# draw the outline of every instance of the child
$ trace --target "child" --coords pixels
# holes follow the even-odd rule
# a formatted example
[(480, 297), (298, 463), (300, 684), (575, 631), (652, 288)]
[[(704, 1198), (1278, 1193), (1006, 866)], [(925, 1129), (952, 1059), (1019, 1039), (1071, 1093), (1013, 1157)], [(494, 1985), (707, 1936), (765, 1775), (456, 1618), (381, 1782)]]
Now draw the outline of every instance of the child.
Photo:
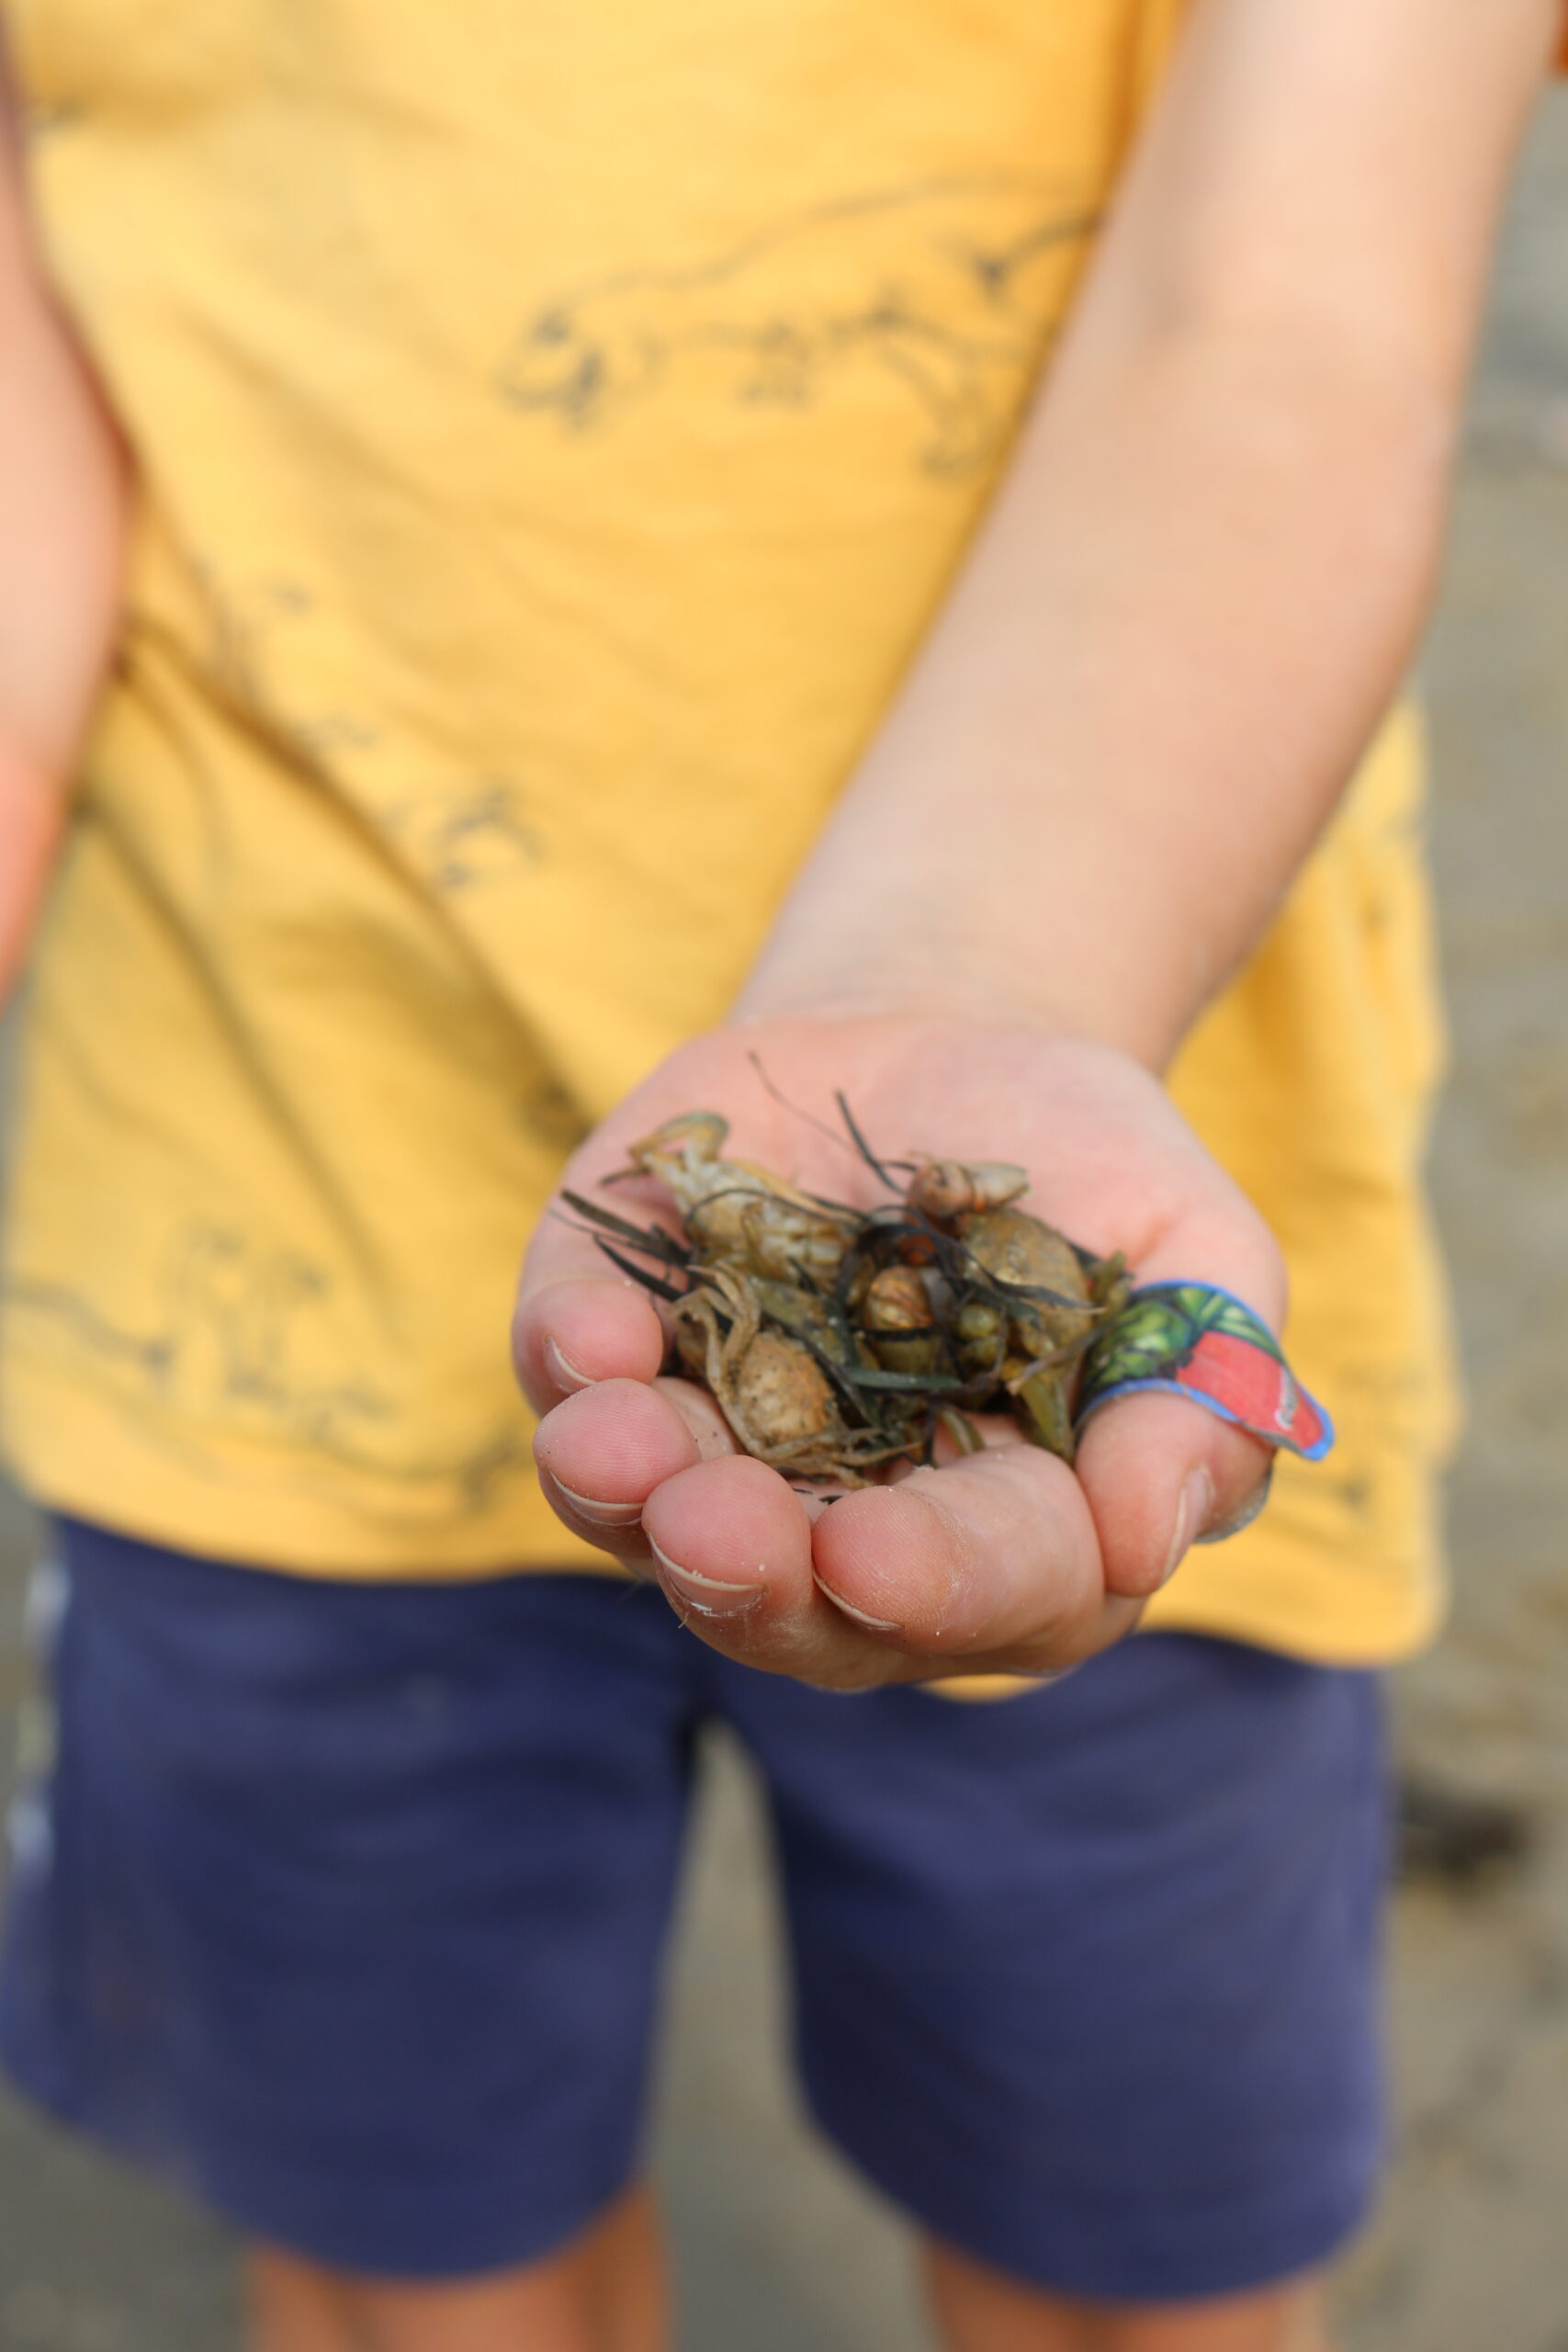
[[(1440, 1310), (1413, 1174), (1433, 1065), (1410, 722), (1391, 721), (1330, 823), (1419, 627), (1492, 224), (1557, 13), (1545, 0), (1201, 0), (1181, 39), (1167, 0), (651, 6), (265, 9), (52, 0), (13, 24), (34, 144), (4, 224), (0, 702), (8, 954), (39, 891), (70, 769), (75, 814), (39, 959), (5, 1287), (7, 1444), (60, 1530), (59, 1765), (19, 1823), (0, 2026), (15, 2077), (53, 2111), (183, 2178), (247, 2234), (263, 2352), (641, 2351), (664, 2340), (659, 2246), (635, 2152), (650, 2007), (695, 1726), (725, 1716), (768, 1775), (795, 1940), (802, 2069), (824, 2126), (921, 2225), (938, 2323), (960, 2351), (1313, 2347), (1325, 2341), (1314, 2275), (1364, 2211), (1377, 2168), (1375, 1957), (1382, 1802), (1374, 1676), (1435, 1623), (1429, 1480), (1447, 1427)], [(1139, 1272), (1224, 1284), (1279, 1324), (1291, 1261), (1292, 1351), (1344, 1425), (1329, 1471), (1286, 1463), (1266, 1519), (1172, 1573), (1254, 1510), (1267, 1470), (1258, 1441), (1168, 1396), (1127, 1398), (1089, 1424), (1077, 1472), (1017, 1442), (823, 1508), (743, 1458), (698, 1390), (664, 1382), (654, 1312), (563, 1225), (537, 1225), (514, 1330), (543, 1482), (506, 1386), (510, 1269), (562, 1170), (593, 1184), (662, 1116), (720, 1109), (742, 1150), (841, 1193), (846, 1170), (759, 1086), (819, 1110), (842, 1088), (876, 1140), (1026, 1164), (1054, 1220)], [(972, 1708), (890, 1685), (1055, 1671), (1091, 1658), (1066, 1684)], [(44, 287), (57, 288), (135, 468), (121, 558), (122, 458)], [(663, 1592), (580, 1575), (614, 1555)], [(1026, 429), (1011, 422), (1066, 320)]]

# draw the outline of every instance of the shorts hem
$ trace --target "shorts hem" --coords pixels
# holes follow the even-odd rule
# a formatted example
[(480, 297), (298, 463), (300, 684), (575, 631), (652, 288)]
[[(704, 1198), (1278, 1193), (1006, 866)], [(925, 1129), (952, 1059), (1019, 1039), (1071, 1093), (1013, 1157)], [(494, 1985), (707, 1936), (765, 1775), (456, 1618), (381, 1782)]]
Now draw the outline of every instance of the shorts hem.
[(804, 2094), (815, 2121), (838, 2153), (916, 2227), (987, 2266), (1043, 2291), (1102, 2303), (1135, 2306), (1201, 2301), (1268, 2290), (1324, 2268), (1367, 2223), (1376, 2200), (1381, 2163), (1368, 2163), (1314, 2201), (1299, 2194), (1231, 2206), (1163, 2207), (1153, 2228), (1129, 2207), (1072, 2202), (1046, 2188), (1025, 2205), (1015, 2190), (1010, 2213), (972, 2165), (946, 2177), (911, 2165), (908, 2140), (893, 2143), (847, 2127), (806, 2079)]
[[(567, 2199), (557, 2187), (549, 2213), (542, 2216), (531, 2183), (502, 2191), (495, 2168), (487, 2168), (482, 2184), (456, 2189), (449, 2174), (438, 2185), (409, 2185), (375, 2195), (358, 2182), (348, 2191), (300, 2177), (299, 2167), (216, 2162), (128, 2130), (27, 2062), (9, 2033), (0, 2033), (0, 2064), (14, 2089), (50, 2120), (194, 2202), (246, 2242), (273, 2247), (330, 2270), (398, 2284), (457, 2283), (548, 2260), (583, 2233), (640, 2176), (635, 2158)], [(519, 2215), (532, 2212), (532, 2226), (521, 2227)]]

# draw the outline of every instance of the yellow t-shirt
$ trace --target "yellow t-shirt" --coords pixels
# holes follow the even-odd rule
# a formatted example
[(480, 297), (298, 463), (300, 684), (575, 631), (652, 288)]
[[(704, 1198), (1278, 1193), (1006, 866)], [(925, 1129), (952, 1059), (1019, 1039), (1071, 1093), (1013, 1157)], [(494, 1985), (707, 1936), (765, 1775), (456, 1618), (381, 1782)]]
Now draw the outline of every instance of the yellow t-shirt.
[[(506, 1351), (513, 1276), (566, 1147), (673, 1045), (722, 1015), (784, 889), (942, 598), (1080, 270), (1171, 31), (1171, 0), (469, 0), (456, 15), (407, 0), (331, 0), (303, 12), (248, 0), (27, 0), (9, 21), (37, 130), (33, 176), (51, 261), (138, 449), (143, 483), (121, 654), (83, 769), (76, 826), (35, 974), (19, 1161), (4, 1263), (4, 1427), (12, 1462), (46, 1501), (190, 1549), (343, 1577), (465, 1574), (599, 1559), (565, 1535), (536, 1493)], [(1203, 1023), (1180, 1065), (1177, 1094), (1283, 1235), (1295, 1277), (1292, 1352), (1343, 1431), (1326, 1469), (1282, 1465), (1274, 1508), (1244, 1539), (1192, 1558), (1153, 1614), (1324, 1657), (1382, 1658), (1415, 1645), (1437, 1607), (1430, 1479), (1450, 1417), (1441, 1308), (1415, 1174), (1435, 1056), (1412, 727), (1396, 721), (1256, 963)]]

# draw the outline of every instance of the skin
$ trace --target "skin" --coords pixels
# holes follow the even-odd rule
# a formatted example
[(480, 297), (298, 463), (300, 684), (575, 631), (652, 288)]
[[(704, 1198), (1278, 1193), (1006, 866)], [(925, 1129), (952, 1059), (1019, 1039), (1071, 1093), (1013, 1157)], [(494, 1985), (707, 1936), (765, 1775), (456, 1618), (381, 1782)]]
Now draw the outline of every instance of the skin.
[[(1396, 684), (1426, 610), (1468, 356), (1506, 172), (1561, 20), (1555, 0), (1198, 0), (1188, 39), (1007, 481), (909, 679), (784, 908), (729, 1024), (673, 1055), (583, 1148), (569, 1181), (588, 1191), (663, 1116), (705, 1105), (730, 1114), (736, 1148), (843, 1197), (849, 1166), (806, 1140), (756, 1087), (751, 1050), (787, 1095), (819, 1110), (840, 1085), (886, 1147), (1010, 1159), (1040, 1171), (1043, 1213), (1100, 1250), (1122, 1248), (1141, 1272), (1212, 1278), (1282, 1318), (1284, 1276), (1270, 1236), (1172, 1112), (1157, 1079), (1186, 1028), (1265, 928)], [(1077, 1474), (998, 1430), (985, 1453), (821, 1510), (760, 1464), (739, 1460), (698, 1390), (658, 1378), (663, 1338), (651, 1305), (549, 1221), (528, 1254), (514, 1327), (520, 1379), (539, 1412), (538, 1461), (561, 1518), (659, 1583), (699, 1637), (747, 1662), (840, 1689), (996, 1666), (1048, 1672), (1118, 1639), (1196, 1534), (1243, 1502), (1262, 1467), (1254, 1443), (1179, 1401), (1133, 1398), (1090, 1425)], [(0, 184), (0, 986), (17, 966), (58, 839), (67, 775), (112, 634), (126, 481), (119, 447), (34, 260), (13, 158)], [(252, 2266), (259, 2352), (649, 2351), (664, 2335), (657, 2238), (645, 2199), (634, 2199), (553, 2259), (497, 2279), (424, 2289), (337, 2277), (273, 2252)], [(933, 2308), (954, 2352), (1320, 2352), (1327, 2338), (1310, 2281), (1197, 2307), (1092, 2307), (1040, 2292), (932, 2246), (927, 2261)]]
[(645, 2189), (626, 2194), (572, 2244), (545, 2261), (459, 2285), (411, 2286), (336, 2276), (276, 2250), (257, 2251), (250, 2259), (251, 2352), (658, 2352), (667, 2339), (669, 2300), (663, 2254), (652, 2200)]
[(1122, 2312), (1085, 2302), (1046, 2298), (946, 2245), (929, 2242), (924, 2254), (926, 2286), (941, 2332), (953, 2352), (1329, 2352), (1330, 2341), (1322, 2293), (1311, 2282), (1269, 2291), (1152, 2311)]
[(15, 978), (64, 826), (66, 775), (107, 662), (118, 608), (127, 472), (123, 448), (42, 275), (31, 237), (19, 167), (19, 142), (0, 34), (0, 1004)]

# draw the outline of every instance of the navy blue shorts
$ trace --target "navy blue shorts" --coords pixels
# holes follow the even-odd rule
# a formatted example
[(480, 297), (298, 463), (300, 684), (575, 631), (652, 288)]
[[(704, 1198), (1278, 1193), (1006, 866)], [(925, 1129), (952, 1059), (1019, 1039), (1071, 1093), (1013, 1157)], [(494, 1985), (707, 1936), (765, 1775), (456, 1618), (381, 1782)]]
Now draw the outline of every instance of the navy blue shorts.
[(455, 2278), (538, 2257), (572, 2236), (637, 2174), (657, 1979), (701, 1725), (721, 1719), (751, 1751), (770, 1792), (793, 1949), (798, 2064), (815, 2115), (840, 2148), (922, 2225), (988, 2263), (1065, 2293), (1133, 2302), (1227, 2293), (1317, 2264), (1363, 2216), (1381, 2140), (1376, 1984), (1385, 1809), (1376, 1679), (1195, 1637), (1141, 1636), (1055, 1685), (997, 1704), (952, 1703), (913, 1688), (838, 1697), (728, 1664), (682, 1631), (655, 1589), (561, 1575), (408, 1588), (315, 1583), (187, 1558), (74, 1524), (62, 1530), (65, 1601), (52, 1641), (60, 1740), (51, 1776), (18, 1807), (0, 2006), (0, 2045), (17, 2083), (59, 2117), (171, 2174), (249, 2233), (345, 2269), (407, 2278)]

